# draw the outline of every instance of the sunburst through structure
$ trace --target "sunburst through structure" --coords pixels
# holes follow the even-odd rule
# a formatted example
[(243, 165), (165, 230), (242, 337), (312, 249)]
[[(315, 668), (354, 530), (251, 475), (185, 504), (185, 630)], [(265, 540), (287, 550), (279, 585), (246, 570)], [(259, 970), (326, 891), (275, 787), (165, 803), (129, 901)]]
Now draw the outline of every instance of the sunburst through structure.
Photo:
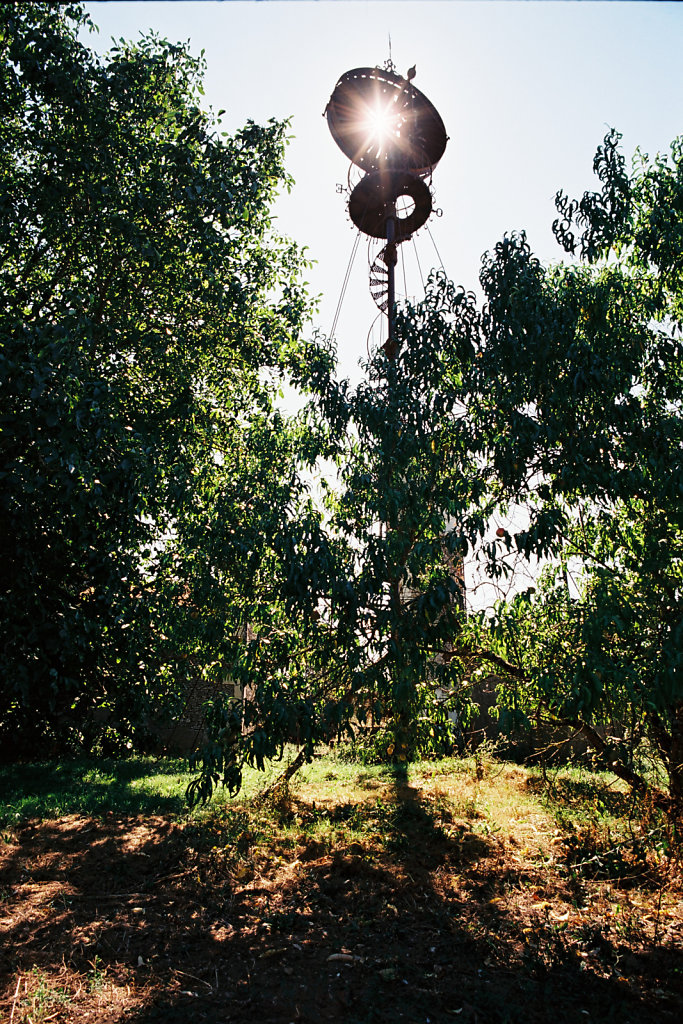
[(390, 63), (384, 68), (359, 68), (346, 72), (336, 84), (325, 111), (330, 131), (339, 148), (364, 175), (351, 192), (348, 205), (349, 216), (360, 232), (386, 241), (386, 245), (371, 267), (370, 277), (372, 297), (388, 318), (388, 338), (384, 349), (391, 360), (395, 353), (393, 318), (395, 302), (395, 269), (397, 261), (397, 247), (425, 225), (433, 209), (429, 180), (445, 149), (448, 139), (441, 117), (431, 103), (408, 79), (397, 74)]

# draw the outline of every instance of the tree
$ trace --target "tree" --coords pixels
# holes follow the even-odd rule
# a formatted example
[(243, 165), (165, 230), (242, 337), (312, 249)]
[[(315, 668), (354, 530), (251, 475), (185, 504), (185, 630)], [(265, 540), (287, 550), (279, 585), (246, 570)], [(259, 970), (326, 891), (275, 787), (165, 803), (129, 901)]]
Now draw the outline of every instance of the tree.
[[(543, 712), (553, 721), (583, 729), (618, 774), (643, 791), (653, 786), (636, 763), (645, 738), (668, 775), (669, 796), (654, 789), (658, 802), (680, 809), (683, 778), (681, 652), (681, 487), (681, 233), (683, 229), (683, 145), (675, 142), (671, 159), (640, 160), (629, 178), (613, 131), (598, 151), (594, 166), (603, 188), (575, 203), (558, 193), (557, 239), (578, 260), (545, 268), (534, 258), (523, 234), (504, 238), (483, 261), (481, 280), (486, 299), (483, 307), (441, 278), (433, 278), (425, 302), (398, 314), (396, 362), (379, 352), (368, 366), (368, 379), (353, 392), (323, 374), (316, 383), (319, 415), (331, 425), (330, 442), (340, 468), (340, 487), (327, 498), (328, 513), (288, 547), (281, 567), (283, 606), (313, 622), (292, 666), (291, 651), (263, 631), (242, 666), (255, 688), (244, 735), (217, 713), (216, 743), (196, 792), (206, 796), (222, 771), (238, 787), (242, 765), (304, 727), (306, 757), (331, 728), (350, 731), (370, 713), (392, 723), (391, 754), (409, 758), (418, 747), (421, 722), (434, 732), (446, 727), (443, 703), (424, 715), (437, 682), (456, 695), (478, 672), (496, 667), (506, 680), (500, 700), (509, 720)], [(538, 584), (490, 611), (463, 619), (445, 549), (451, 556), (475, 551), (494, 580), (506, 574), (511, 553), (549, 565)], [(529, 521), (494, 530), (491, 523), (520, 504)], [(617, 743), (605, 735), (616, 721), (623, 735)], [(272, 683), (273, 649), (278, 649), (277, 686)], [(265, 675), (257, 663), (269, 643)]]
[(524, 501), (530, 511), (529, 525), (506, 534), (490, 552), (500, 571), (501, 555), (513, 549), (552, 559), (535, 592), (527, 591), (498, 608), (490, 622), (479, 622), (484, 637), (494, 638), (493, 660), (509, 677), (504, 699), (510, 709), (528, 714), (541, 710), (551, 719), (582, 729), (617, 774), (642, 791), (653, 789), (658, 802), (668, 804), (655, 774), (642, 772), (642, 756), (649, 750), (662, 768), (675, 811), (683, 808), (683, 587), (682, 476), (683, 426), (682, 321), (683, 139), (673, 143), (670, 157), (636, 157), (632, 176), (627, 175), (617, 132), (608, 133), (593, 165), (603, 188), (574, 202), (558, 192), (555, 234), (565, 250), (579, 258), (576, 263), (544, 268), (531, 254), (523, 235), (505, 239), (484, 262), (481, 278), (488, 298), (481, 322), (486, 341), (481, 360), (480, 414), (491, 426), (487, 454), (501, 502)]
[(325, 456), (336, 461), (337, 479), (321, 478), (321, 507), (309, 506), (308, 515), (278, 529), (264, 547), (269, 586), (265, 605), (249, 590), (253, 635), (234, 667), (234, 673), (249, 689), (248, 701), (216, 701), (210, 719), (211, 742), (203, 753), (200, 773), (189, 789), (191, 799), (207, 799), (220, 781), (238, 791), (245, 763), (262, 769), (266, 758), (280, 756), (286, 740), (298, 740), (301, 748), (286, 776), (311, 757), (318, 742), (353, 736), (366, 725), (382, 726), (383, 755), (400, 766), (419, 753), (452, 751), (455, 738), (451, 710), (467, 713), (467, 694), (460, 692), (464, 666), (453, 650), (464, 623), (462, 587), (456, 567), (469, 546), (481, 536), (490, 515), (480, 465), (481, 440), (473, 432), (468, 410), (469, 384), (479, 339), (474, 297), (435, 274), (422, 304), (400, 311), (396, 320), (394, 360), (381, 349), (366, 364), (366, 379), (354, 389), (336, 380), (327, 365), (311, 377), (312, 398), (307, 411), (315, 435), (326, 435)]
[(182, 48), (151, 36), (133, 44), (120, 43), (102, 60), (78, 41), (78, 30), (90, 22), (80, 5), (0, 4), (0, 249), (4, 303), (0, 319), (1, 473), (0, 530), (4, 540), (0, 576), (0, 735), (4, 753), (86, 744), (102, 733), (140, 741), (154, 706), (181, 692), (185, 680), (198, 674), (219, 676), (224, 659), (234, 653), (240, 608), (231, 615), (230, 581), (205, 569), (230, 559), (206, 529), (205, 508), (215, 500), (234, 532), (246, 509), (295, 498), (301, 488), (292, 461), (292, 439), (302, 433), (277, 412), (273, 398), (289, 367), (301, 381), (307, 371), (298, 336), (310, 309), (300, 276), (305, 260), (296, 246), (272, 233), (269, 208), (277, 189), (291, 185), (283, 164), (286, 124), (247, 125), (233, 136), (218, 132), (216, 120), (200, 108), (203, 63)]

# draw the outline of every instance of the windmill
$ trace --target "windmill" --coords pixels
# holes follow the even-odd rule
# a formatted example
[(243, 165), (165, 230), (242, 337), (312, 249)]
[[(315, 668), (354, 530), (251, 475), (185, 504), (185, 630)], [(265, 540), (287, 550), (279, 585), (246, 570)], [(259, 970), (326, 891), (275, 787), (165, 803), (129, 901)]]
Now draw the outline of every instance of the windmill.
[(343, 74), (335, 86), (324, 113), (333, 139), (362, 176), (349, 191), (348, 214), (360, 232), (386, 243), (370, 268), (370, 288), (373, 299), (388, 319), (388, 337), (384, 347), (389, 360), (396, 356), (396, 344), (394, 339), (395, 273), (398, 247), (425, 225), (433, 210), (431, 184), (433, 170), (443, 155), (448, 139), (442, 120), (435, 107), (412, 83), (416, 69), (411, 68), (406, 79), (397, 73), (389, 60), (384, 68), (357, 68)]

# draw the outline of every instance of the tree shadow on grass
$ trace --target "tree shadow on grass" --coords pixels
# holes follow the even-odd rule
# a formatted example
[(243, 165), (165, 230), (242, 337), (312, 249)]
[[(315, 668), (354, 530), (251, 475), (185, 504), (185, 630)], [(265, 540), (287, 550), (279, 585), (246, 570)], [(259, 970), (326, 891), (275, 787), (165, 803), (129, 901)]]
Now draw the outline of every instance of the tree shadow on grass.
[[(538, 904), (544, 877), (512, 861), (499, 837), (481, 834), (396, 773), (388, 793), (365, 809), (343, 804), (327, 811), (336, 836), (324, 843), (303, 834), (296, 849), (286, 850), (248, 880), (221, 866), (220, 849), (248, 851), (258, 826), (240, 806), (201, 826), (171, 827), (161, 819), (115, 816), (104, 821), (68, 820), (27, 827), (16, 845), (2, 850), (4, 951), (0, 960), (7, 1007), (18, 976), (36, 966), (50, 972), (63, 962), (84, 979), (97, 961), (107, 983), (128, 994), (126, 1001), (99, 1006), (97, 992), (75, 998), (62, 1019), (77, 1024), (95, 1010), (102, 1021), (254, 1024), (335, 1021), (345, 1024), (441, 1024), (449, 1020), (519, 1024), (618, 1021), (622, 1024), (677, 1020), (683, 954), (672, 946), (625, 951), (611, 938), (587, 932), (580, 944), (558, 929), (545, 910), (533, 910), (521, 919), (513, 896), (529, 889)], [(323, 815), (322, 809), (300, 803), (281, 812), (294, 817)]]
[[(668, 983), (668, 995), (653, 996), (653, 990), (683, 965), (681, 954), (672, 948), (639, 952), (632, 961), (633, 977), (623, 976), (623, 953), (589, 935), (579, 951), (540, 911), (520, 921), (506, 903), (505, 894), (540, 881), (505, 859), (499, 841), (451, 819), (399, 771), (393, 773), (390, 794), (369, 809), (382, 836), (381, 851), (355, 841), (302, 864), (274, 889), (270, 885), (234, 893), (231, 908), (235, 929), (225, 947), (217, 946), (208, 958), (217, 970), (215, 991), (196, 994), (197, 1004), (189, 1008), (177, 995), (138, 1012), (137, 1024), (169, 1019), (183, 1021), (201, 1009), (206, 1019), (269, 1024), (327, 1020), (355, 1024), (388, 1024), (395, 1021), (430, 1024), (454, 1019), (483, 1024), (605, 1021), (635, 1024), (651, 1021), (655, 1008), (659, 1020), (677, 1020), (676, 990)], [(333, 820), (352, 824), (359, 812), (354, 804), (336, 806)], [(228, 969), (227, 986), (222, 989), (217, 978)]]
[[(187, 764), (181, 760), (169, 759), (162, 762), (140, 757), (127, 760), (87, 758), (0, 766), (0, 786), (2, 790), (2, 805), (0, 809), (0, 825), (11, 826), (31, 818), (51, 818), (69, 814), (97, 815), (108, 812), (128, 814), (147, 813), (181, 813), (184, 808), (184, 782), (179, 781), (187, 772)], [(162, 772), (179, 779), (175, 793), (154, 792), (153, 787), (146, 789), (139, 783), (160, 776)]]

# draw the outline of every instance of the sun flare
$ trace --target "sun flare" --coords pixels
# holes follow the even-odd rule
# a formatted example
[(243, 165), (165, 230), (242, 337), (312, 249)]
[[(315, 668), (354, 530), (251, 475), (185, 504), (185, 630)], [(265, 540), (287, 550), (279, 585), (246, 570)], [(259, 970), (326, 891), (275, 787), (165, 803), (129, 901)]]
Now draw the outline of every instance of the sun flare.
[(383, 104), (379, 99), (373, 106), (369, 107), (363, 119), (363, 128), (367, 131), (368, 144), (376, 144), (378, 152), (384, 149), (387, 142), (398, 135), (400, 129), (399, 120), (392, 101)]

